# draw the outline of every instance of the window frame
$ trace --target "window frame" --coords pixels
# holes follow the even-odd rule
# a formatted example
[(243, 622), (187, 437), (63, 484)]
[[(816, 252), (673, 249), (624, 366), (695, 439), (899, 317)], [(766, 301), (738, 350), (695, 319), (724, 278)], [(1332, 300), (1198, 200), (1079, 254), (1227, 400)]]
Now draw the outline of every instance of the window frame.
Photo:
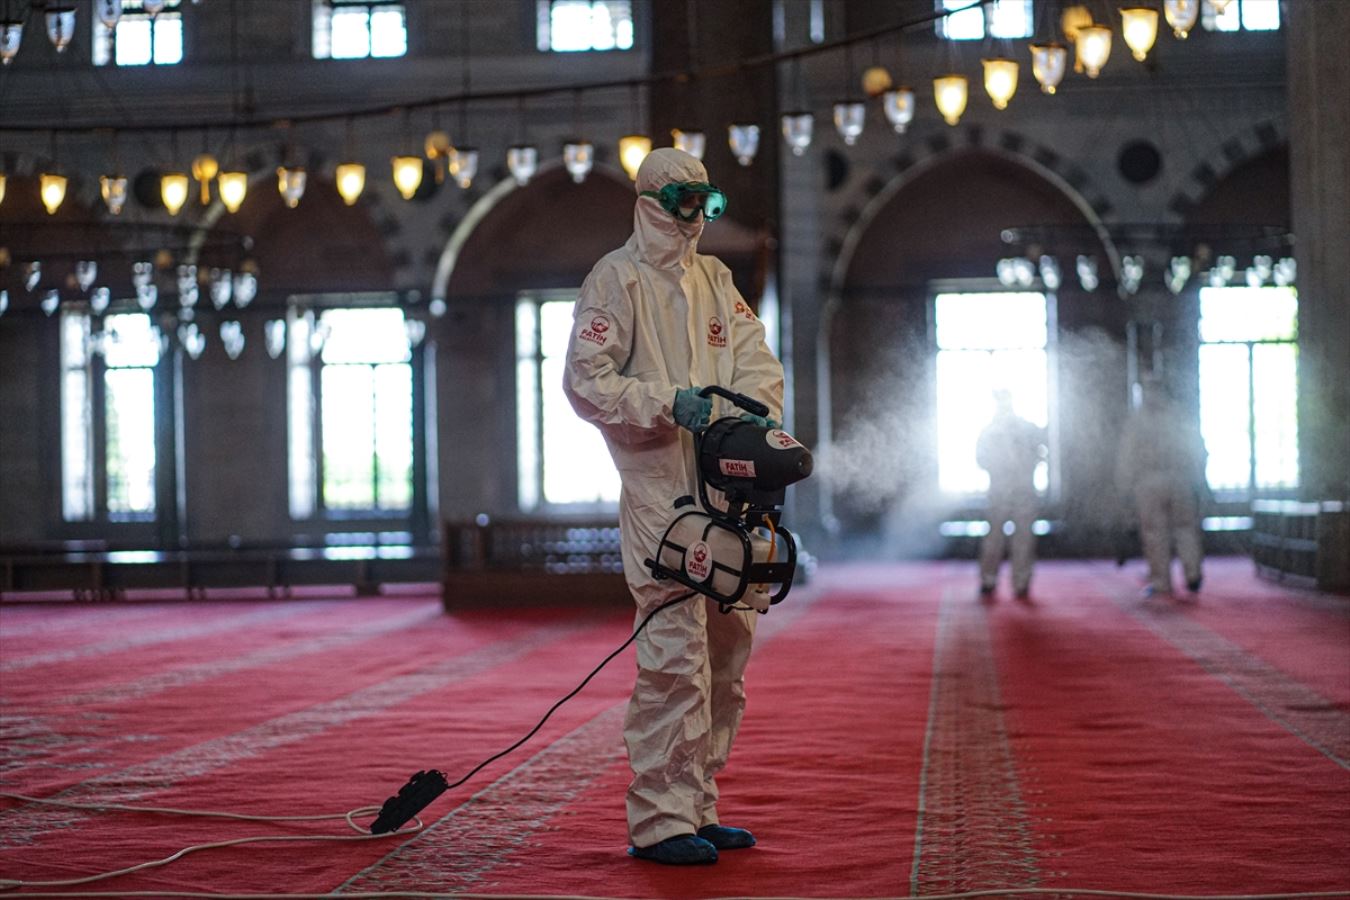
[[(411, 50), (408, 5), (404, 0), (313, 0), (311, 7), (310, 34), (310, 57), (316, 60), (335, 61), (405, 59), (411, 55)], [(332, 22), (334, 14), (338, 8), (347, 9), (363, 9), (366, 13), (366, 54), (359, 56), (334, 56), (332, 52)], [(402, 14), (403, 22), (404, 48), (402, 54), (374, 55), (374, 13), (383, 10), (396, 10)], [(321, 17), (325, 20), (324, 51), (320, 52), (319, 38)]]
[[(935, 20), (934, 27), (936, 35), (940, 40), (963, 42), (987, 40), (1022, 40), (1032, 38), (1035, 32), (1036, 11), (1035, 7), (1037, 0), (1025, 0), (1024, 28), (1021, 34), (995, 35), (991, 33), (991, 26), (994, 20), (995, 10), (993, 6), (987, 4), (978, 8), (960, 11), (981, 13), (981, 26), (979, 34), (967, 37), (953, 36), (948, 33), (947, 26), (950, 17), (942, 17)], [(959, 10), (968, 4), (971, 0), (933, 0), (935, 12), (942, 13), (954, 7)], [(1010, 3), (1014, 0), (1000, 0), (1001, 3)]]
[[(1039, 284), (1028, 287), (1008, 287), (993, 279), (943, 279), (929, 282), (927, 302), (929, 359), (928, 370), (930, 385), (928, 393), (932, 411), (932, 436), (927, 449), (932, 453), (931, 486), (933, 490), (968, 512), (985, 509), (988, 490), (949, 492), (941, 487), (938, 363), (940, 353), (959, 349), (939, 347), (937, 331), (937, 297), (946, 294), (1036, 294), (1044, 298), (1046, 335), (1042, 351), (1045, 355), (1046, 428), (1045, 488), (1037, 488), (1037, 495), (1043, 507), (1059, 501), (1063, 473), (1060, 453), (1059, 416), (1057, 293)], [(1039, 518), (1046, 518), (1047, 511), (1043, 508)], [(980, 352), (997, 352), (991, 348)]]
[(1236, 28), (1220, 28), (1219, 23), (1220, 16), (1208, 2), (1202, 2), (1200, 14), (1200, 26), (1207, 32), (1218, 34), (1264, 34), (1281, 32), (1284, 28), (1285, 18), (1279, 3), (1275, 2), (1273, 7), (1276, 12), (1276, 24), (1274, 28), (1252, 28), (1248, 26), (1245, 9), (1248, 0), (1234, 0), (1229, 8), (1233, 10), (1232, 15), (1236, 22)]
[[(1294, 432), (1295, 448), (1294, 457), (1297, 469), (1293, 485), (1281, 487), (1263, 487), (1257, 484), (1258, 462), (1258, 428), (1256, 380), (1257, 376), (1256, 347), (1291, 347), (1294, 352), (1295, 394), (1288, 399), (1297, 416), (1298, 357), (1301, 345), (1296, 318), (1293, 338), (1271, 338), (1206, 340), (1200, 333), (1202, 319), (1200, 293), (1209, 288), (1201, 287), (1197, 292), (1197, 383), (1199, 391), (1197, 412), (1202, 423), (1204, 419), (1203, 396), (1204, 375), (1200, 360), (1205, 347), (1241, 347), (1245, 348), (1247, 404), (1248, 478), (1246, 488), (1218, 487), (1209, 489), (1218, 503), (1244, 504), (1256, 499), (1294, 499), (1298, 497), (1303, 474), (1298, 443), (1297, 418)], [(1296, 305), (1299, 299), (1296, 288), (1293, 295)]]
[(601, 49), (593, 46), (563, 49), (555, 47), (552, 34), (552, 10), (559, 0), (535, 0), (532, 12), (532, 28), (533, 36), (532, 45), (537, 52), (547, 54), (629, 53), (636, 51), (639, 47), (638, 30), (638, 10), (639, 0), (567, 0), (567, 2), (588, 2), (593, 10), (597, 5), (608, 6), (614, 3), (626, 2), (628, 6), (627, 13), (632, 34), (629, 46), (619, 46), (618, 35), (615, 35), (615, 46)]
[[(425, 341), (410, 345), (408, 359), (401, 363), (324, 363), (321, 348), (314, 350), (312, 344), (297, 350), (297, 330), (303, 328), (303, 339), (308, 342), (326, 311), (346, 309), (399, 309), (409, 319), (396, 294), (379, 293), (367, 296), (339, 295), (310, 295), (287, 299), (286, 359), (287, 461), (287, 516), (293, 525), (333, 526), (339, 530), (365, 530), (410, 533), (422, 540), (430, 528), (427, 473)], [(326, 366), (377, 366), (394, 364), (408, 366), (411, 439), (410, 499), (407, 508), (381, 509), (377, 507), (348, 508), (327, 506), (325, 495), (323, 372)], [(305, 433), (299, 436), (305, 447), (305, 458), (297, 459), (297, 435), (293, 432), (297, 386), (291, 377), (302, 372), (306, 389)], [(379, 445), (372, 447), (373, 490), (378, 504), (379, 488)], [(299, 470), (307, 471), (304, 498), (297, 498), (296, 477)], [(297, 499), (303, 500), (308, 510), (297, 514)]]
[[(110, 538), (150, 546), (157, 541), (163, 529), (175, 527), (177, 512), (172, 499), (176, 465), (172, 438), (165, 433), (168, 411), (164, 407), (173, 376), (174, 356), (160, 348), (155, 364), (147, 366), (108, 366), (102, 354), (86, 344), (82, 366), (68, 366), (65, 359), (65, 333), (57, 337), (60, 377), (54, 387), (57, 413), (56, 435), (61, 451), (56, 462), (57, 507), (63, 534), (76, 539)], [(150, 440), (155, 459), (151, 485), (153, 510), (145, 513), (109, 513), (108, 372), (120, 369), (146, 369), (150, 374), (152, 411)], [(82, 415), (85, 446), (82, 451), (88, 471), (89, 485), (83, 490), (89, 514), (78, 518), (67, 517), (67, 399), (63, 383), (69, 375), (78, 372), (83, 374), (84, 394)], [(94, 315), (86, 304), (63, 304), (57, 315), (62, 333), (69, 317), (79, 317), (87, 341), (96, 333), (95, 322), (116, 315), (143, 315), (155, 329), (154, 318), (134, 305), (117, 304), (101, 315)]]
[[(181, 65), (188, 57), (186, 20), (183, 14), (183, 0), (166, 0), (165, 8), (152, 16), (141, 8), (124, 10), (115, 28), (109, 29), (95, 14), (92, 18), (93, 39), (91, 50), (91, 61), (95, 66), (131, 69), (149, 67), (167, 67)], [(122, 63), (117, 60), (117, 33), (125, 23), (146, 20), (150, 26), (149, 59), (143, 63)], [(172, 62), (158, 62), (155, 49), (157, 40), (158, 24), (161, 20), (166, 21), (174, 20), (179, 21), (180, 57)]]
[[(616, 515), (619, 501), (589, 501), (561, 502), (548, 500), (545, 490), (545, 406), (543, 401), (545, 357), (542, 336), (542, 316), (540, 312), (544, 304), (552, 302), (576, 303), (577, 289), (523, 290), (518, 293), (512, 306), (512, 366), (516, 412), (514, 427), (515, 460), (513, 468), (515, 485), (514, 502), (516, 509), (523, 515), (551, 517)], [(533, 421), (530, 429), (533, 435), (533, 476), (537, 498), (532, 506), (525, 505), (521, 494), (521, 448), (524, 437), (521, 422), (523, 412), (520, 407), (521, 365), (527, 361), (533, 362)], [(518, 309), (524, 302), (534, 305), (534, 335), (532, 340), (533, 354), (521, 353), (518, 331)]]

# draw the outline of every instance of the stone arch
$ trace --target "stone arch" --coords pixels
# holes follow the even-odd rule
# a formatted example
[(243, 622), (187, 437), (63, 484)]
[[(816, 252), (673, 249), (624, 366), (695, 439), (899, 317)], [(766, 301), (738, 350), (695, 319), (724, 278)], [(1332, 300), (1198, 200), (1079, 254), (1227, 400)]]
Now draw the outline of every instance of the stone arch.
[[(913, 388), (929, 377), (927, 287), (934, 279), (955, 278), (994, 282), (994, 259), (1015, 253), (1002, 245), (997, 228), (1022, 224), (1089, 228), (1096, 251), (1117, 272), (1120, 258), (1105, 221), (1113, 211), (1080, 171), (1064, 165), (1048, 149), (1022, 143), (1016, 135), (1006, 134), (992, 145), (974, 139), (960, 146), (930, 141), (927, 154), (902, 156), (888, 182), (877, 176), (862, 186), (862, 202), (837, 217), (834, 242), (827, 249), (826, 303), (817, 333), (819, 441), (832, 445), (838, 427), (841, 445), (851, 448), (861, 439), (878, 440), (876, 410), (886, 406), (885, 397), (925, 397)], [(822, 493), (822, 507), (827, 520), (838, 521), (857, 515), (855, 500), (829, 496)], [(926, 440), (908, 424), (902, 430), (913, 446), (893, 447), (896, 458), (927, 459)], [(1085, 301), (1073, 313), (1090, 324), (1096, 318), (1111, 319), (1110, 300)], [(891, 472), (898, 484), (921, 485), (926, 477), (918, 468)], [(908, 409), (901, 418), (910, 423), (925, 419), (928, 401), (913, 401), (922, 408)], [(865, 486), (874, 499), (883, 493), (876, 486), (890, 477), (877, 466), (877, 478)], [(910, 250), (903, 259), (886, 249), (889, 234)], [(988, 223), (989, 232), (967, 237), (961, 224)], [(1068, 262), (1061, 300), (1077, 292)], [(952, 190), (962, 173), (968, 173), (972, 182)], [(1018, 209), (1026, 209), (1027, 220), (1016, 221)], [(874, 341), (885, 335), (885, 347)]]
[(1196, 207), (1209, 198), (1220, 184), (1236, 172), (1258, 160), (1288, 148), (1288, 138), (1282, 122), (1266, 121), (1252, 126), (1216, 145), (1191, 170), (1184, 185), (1172, 195), (1167, 204), (1166, 211), (1170, 224), (1180, 224), (1196, 221)]
[[(535, 176), (523, 187), (511, 177), (503, 178), (479, 197), (458, 222), (448, 217), (445, 223), (450, 234), (436, 264), (431, 286), (431, 299), (445, 301), (458, 272), (460, 281), (454, 294), (480, 295), (486, 292), (483, 279), (466, 272), (461, 259), (474, 240), (485, 240), (480, 228), (511, 218), (514, 212), (541, 197), (546, 206), (535, 213), (549, 220), (544, 228), (567, 228), (563, 216), (587, 223), (584, 242), (569, 240), (571, 263), (559, 256), (533, 260), (540, 266), (572, 270), (577, 285), (594, 262), (626, 240), (631, 222), (631, 183), (621, 169), (598, 164), (584, 183), (574, 183), (558, 158), (541, 164)], [(519, 272), (523, 279), (516, 287), (555, 286), (528, 283), (532, 278), (549, 277), (543, 272), (524, 265)], [(604, 199), (598, 196), (593, 178), (603, 185)], [(532, 261), (520, 258), (520, 264)], [(581, 237), (573, 232), (571, 238)]]
[(888, 161), (895, 174), (888, 177), (876, 172), (861, 181), (825, 236), (825, 261), (828, 274), (824, 287), (831, 298), (840, 291), (858, 241), (880, 210), (902, 190), (937, 164), (959, 152), (976, 150), (1002, 157), (1020, 164), (1056, 187), (1077, 207), (1102, 241), (1114, 271), (1119, 271), (1119, 259), (1105, 225), (1114, 219), (1114, 206), (1094, 184), (1083, 169), (1054, 150), (1013, 131), (1001, 130), (993, 142), (988, 142), (982, 126), (972, 126), (955, 132), (954, 140), (944, 132), (934, 132), (926, 140), (914, 142)]

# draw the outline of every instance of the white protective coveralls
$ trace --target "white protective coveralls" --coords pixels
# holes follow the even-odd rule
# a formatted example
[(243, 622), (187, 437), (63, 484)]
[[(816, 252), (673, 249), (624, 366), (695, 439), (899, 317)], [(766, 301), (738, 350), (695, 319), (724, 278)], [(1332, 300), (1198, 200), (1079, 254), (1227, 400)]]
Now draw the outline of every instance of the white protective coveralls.
[(1160, 384), (1144, 382), (1142, 403), (1126, 424), (1118, 459), (1117, 480), (1121, 493), (1133, 497), (1138, 511), (1142, 552), (1148, 564), (1150, 588), (1159, 593), (1172, 593), (1170, 567), (1174, 543), (1188, 585), (1199, 586), (1203, 556), (1198, 497), (1205, 483), (1206, 450), (1197, 423), (1166, 397)]
[[(624, 574), (637, 605), (636, 621), (687, 589), (671, 581), (657, 582), (643, 562), (655, 556), (662, 535), (676, 515), (675, 499), (697, 495), (693, 434), (675, 424), (672, 407), (677, 389), (720, 385), (766, 403), (772, 418), (782, 421), (783, 368), (765, 344), (765, 329), (734, 287), (729, 269), (716, 258), (695, 253), (704, 220), (680, 223), (652, 197), (637, 198), (633, 234), (623, 246), (601, 258), (583, 284), (575, 309), (563, 386), (577, 414), (600, 428), (621, 478), (620, 525)], [(633, 774), (626, 801), (631, 843), (640, 848), (717, 823), (715, 775), (724, 767), (745, 706), (743, 677), (758, 614), (737, 610), (723, 615), (714, 602), (698, 595), (657, 614), (636, 641), (638, 675), (625, 720), (624, 735)], [(671, 147), (649, 153), (636, 177), (636, 191), (656, 191), (671, 182), (708, 182), (705, 167), (694, 157)], [(712, 420), (739, 412), (715, 396)]]
[(1011, 520), (1014, 530), (1011, 538), (1010, 557), (1014, 592), (1022, 597), (1028, 592), (1034, 563), (1034, 536), (1032, 530), (1037, 510), (1034, 472), (1044, 453), (1043, 429), (1013, 413), (1010, 399), (998, 398), (995, 416), (977, 439), (976, 462), (989, 473), (988, 512), (989, 530), (981, 542), (979, 562), (982, 592), (993, 591), (1007, 542), (1003, 524)]

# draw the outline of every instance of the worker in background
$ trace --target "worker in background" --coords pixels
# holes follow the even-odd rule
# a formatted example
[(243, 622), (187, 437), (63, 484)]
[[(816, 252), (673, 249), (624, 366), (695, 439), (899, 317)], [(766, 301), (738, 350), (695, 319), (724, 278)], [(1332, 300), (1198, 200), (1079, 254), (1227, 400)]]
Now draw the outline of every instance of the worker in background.
[(1166, 386), (1157, 376), (1147, 376), (1137, 385), (1137, 406), (1126, 425), (1118, 456), (1117, 483), (1123, 497), (1132, 500), (1137, 511), (1142, 551), (1148, 566), (1149, 582), (1144, 595), (1172, 596), (1171, 562), (1174, 548), (1180, 559), (1187, 589), (1193, 595), (1202, 585), (1202, 548), (1200, 524), (1200, 499), (1206, 488), (1205, 470), (1207, 455), (1197, 422), (1176, 404)]
[(1026, 600), (1029, 596), (1035, 549), (1032, 528), (1037, 512), (1037, 497), (1034, 481), (1035, 468), (1046, 456), (1044, 430), (1016, 414), (1010, 392), (997, 389), (994, 394), (995, 415), (979, 436), (976, 449), (976, 462), (989, 474), (988, 511), (988, 531), (982, 540), (980, 550), (980, 590), (983, 597), (992, 598), (1008, 542), (1004, 523), (1012, 522), (1011, 551), (1012, 585), (1016, 598)]
[[(562, 386), (577, 414), (600, 428), (621, 477), (620, 528), (624, 572), (641, 622), (650, 611), (685, 592), (681, 585), (655, 581), (643, 560), (655, 556), (662, 535), (677, 513), (674, 500), (697, 493), (693, 437), (713, 418), (714, 402), (698, 395), (703, 386), (720, 385), (766, 403), (774, 420), (749, 417), (775, 428), (782, 416), (783, 368), (765, 344), (765, 329), (733, 285), (730, 270), (717, 259), (695, 252), (705, 223), (720, 215), (727, 202), (697, 158), (671, 147), (650, 152), (637, 172), (634, 232), (624, 245), (599, 260), (584, 283), (576, 305)], [(757, 616), (752, 610), (723, 613), (701, 594), (660, 612), (636, 640), (638, 672), (623, 731), (633, 775), (626, 801), (631, 855), (666, 864), (713, 863), (721, 851), (751, 847), (756, 841), (749, 831), (719, 824), (715, 775), (724, 767), (745, 706), (744, 675)]]

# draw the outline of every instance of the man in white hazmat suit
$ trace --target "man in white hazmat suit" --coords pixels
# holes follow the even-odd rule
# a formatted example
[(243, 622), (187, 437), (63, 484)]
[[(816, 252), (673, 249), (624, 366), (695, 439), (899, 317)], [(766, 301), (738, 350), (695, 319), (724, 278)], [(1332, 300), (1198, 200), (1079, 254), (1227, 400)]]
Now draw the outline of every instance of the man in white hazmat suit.
[(1171, 595), (1173, 590), (1170, 568), (1174, 545), (1180, 559), (1188, 590), (1194, 594), (1202, 584), (1202, 538), (1200, 526), (1199, 499), (1206, 486), (1205, 469), (1207, 454), (1197, 423), (1172, 401), (1163, 382), (1155, 376), (1147, 376), (1139, 382), (1140, 402), (1126, 426), (1118, 456), (1117, 481), (1121, 494), (1134, 499), (1139, 519), (1141, 546), (1148, 566), (1149, 582), (1144, 595)]
[[(695, 253), (706, 220), (719, 215), (726, 203), (697, 158), (671, 147), (651, 152), (637, 172), (634, 232), (623, 246), (600, 259), (584, 283), (575, 307), (563, 386), (577, 414), (600, 428), (621, 478), (620, 525), (624, 572), (637, 606), (637, 619), (687, 591), (673, 581), (656, 582), (643, 560), (654, 558), (662, 535), (676, 515), (675, 499), (697, 496), (693, 437), (714, 417), (714, 401), (697, 396), (700, 388), (717, 384), (766, 403), (774, 420), (782, 418), (783, 368), (766, 346), (764, 327), (734, 287), (729, 269), (715, 258)], [(745, 706), (744, 676), (756, 620), (754, 611), (721, 613), (714, 602), (698, 594), (657, 614), (636, 641), (638, 671), (623, 730), (633, 777), (626, 797), (631, 855), (668, 864), (715, 863), (718, 851), (750, 847), (756, 841), (748, 831), (719, 824), (715, 775), (724, 767)], [(729, 405), (718, 414), (735, 414)]]
[(988, 516), (989, 530), (982, 540), (979, 561), (982, 596), (992, 597), (1007, 543), (1004, 528), (1006, 522), (1013, 522), (1010, 555), (1014, 594), (1019, 599), (1026, 599), (1029, 595), (1034, 559), (1034, 537), (1032, 531), (1037, 509), (1037, 498), (1034, 483), (1035, 469), (1045, 454), (1044, 433), (1041, 428), (1015, 414), (1010, 392), (998, 389), (994, 393), (995, 415), (977, 439), (976, 462), (989, 473)]

